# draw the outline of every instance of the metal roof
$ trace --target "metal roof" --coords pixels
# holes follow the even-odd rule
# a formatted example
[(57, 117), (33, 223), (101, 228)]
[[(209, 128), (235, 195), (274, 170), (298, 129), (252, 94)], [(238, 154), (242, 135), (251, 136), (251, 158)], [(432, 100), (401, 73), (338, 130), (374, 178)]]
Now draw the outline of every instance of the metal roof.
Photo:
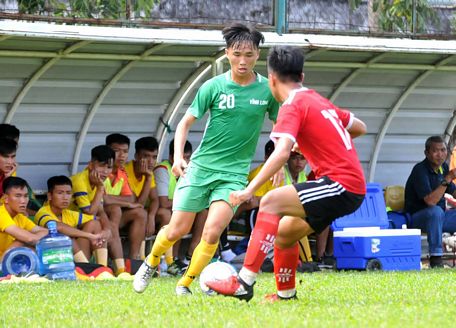
[[(155, 135), (160, 141), (162, 155), (167, 153), (167, 146), (176, 125), (201, 83), (215, 74), (223, 72), (228, 66), (224, 56), (223, 41), (219, 30), (181, 29), (149, 29), (55, 25), (55, 24), (0, 21), (0, 115), (4, 121), (17, 125), (22, 131), (18, 160), (20, 164), (19, 174), (29, 180), (35, 189), (44, 189), (49, 175), (74, 173), (87, 163), (91, 147), (104, 142), (105, 135), (114, 132), (126, 133), (133, 141), (144, 135)], [(349, 109), (368, 124), (368, 134), (355, 141), (368, 180), (387, 184), (404, 184), (413, 164), (422, 159), (425, 139), (432, 134), (452, 134), (455, 123), (453, 113), (456, 106), (456, 41), (396, 39), (329, 35), (289, 34), (281, 35), (265, 32), (266, 43), (256, 70), (266, 75), (265, 59), (268, 47), (278, 44), (288, 44), (302, 47), (307, 52), (305, 84), (329, 98), (339, 106)], [(267, 139), (271, 124), (266, 121), (255, 158), (254, 166), (263, 159), (263, 146)], [(195, 148), (199, 142), (205, 125), (204, 120), (194, 125), (189, 138)], [(170, 132), (162, 122), (170, 126)]]

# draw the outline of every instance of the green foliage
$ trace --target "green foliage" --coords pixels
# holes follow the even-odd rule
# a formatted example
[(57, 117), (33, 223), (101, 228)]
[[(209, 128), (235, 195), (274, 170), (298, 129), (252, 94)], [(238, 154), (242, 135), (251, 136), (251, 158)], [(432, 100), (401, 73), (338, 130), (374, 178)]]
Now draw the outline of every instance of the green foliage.
[(349, 5), (351, 10), (353, 10), (357, 8), (361, 5), (362, 1), (363, 0), (348, 0)]
[(445, 327), (456, 314), (454, 303), (456, 292), (454, 285), (456, 270), (427, 270), (419, 272), (326, 272), (297, 275), (298, 300), (273, 304), (261, 304), (263, 295), (276, 291), (273, 274), (261, 274), (255, 288), (255, 297), (248, 304), (231, 298), (206, 296), (200, 292), (197, 282), (192, 285), (193, 295), (189, 297), (176, 297), (173, 293), (177, 278), (157, 278), (143, 294), (135, 294), (129, 281), (57, 282), (45, 284), (0, 284), (0, 296), (2, 300), (0, 310), (0, 323), (6, 327), (191, 327), (399, 327)]
[(438, 23), (438, 17), (436, 12), (429, 4), (428, 0), (373, 0), (373, 9), (378, 15), (378, 24), (381, 30), (388, 32), (397, 32), (406, 33), (412, 31), (413, 21), (413, 3), (415, 2), (416, 9), (415, 28), (415, 32), (420, 33), (426, 32), (426, 24), (430, 22), (434, 23)]
[(49, 13), (58, 16), (65, 16), (81, 18), (116, 19), (150, 17), (151, 11), (153, 7), (160, 0), (66, 0), (17, 0), (20, 13), (27, 14), (38, 14)]

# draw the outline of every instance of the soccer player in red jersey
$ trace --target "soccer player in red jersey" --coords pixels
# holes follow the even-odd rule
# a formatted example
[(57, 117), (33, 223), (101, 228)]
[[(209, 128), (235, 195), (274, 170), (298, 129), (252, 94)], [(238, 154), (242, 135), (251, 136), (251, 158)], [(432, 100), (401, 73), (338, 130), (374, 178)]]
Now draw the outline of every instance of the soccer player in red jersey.
[(246, 189), (231, 193), (230, 200), (234, 206), (250, 199), (255, 191), (286, 163), (291, 150), (299, 150), (307, 160), (315, 175), (315, 180), (282, 187), (269, 192), (262, 198), (257, 221), (250, 240), (243, 267), (237, 276), (226, 280), (207, 282), (208, 287), (221, 294), (249, 301), (253, 296), (253, 285), (266, 255), (270, 249), (274, 247), (274, 269), (278, 293), (266, 296), (271, 301), (296, 298), (295, 275), (299, 253), (297, 241), (313, 232), (319, 233), (335, 219), (354, 212), (362, 203), (365, 193), (365, 178), (352, 139), (366, 133), (366, 125), (350, 112), (339, 108), (313, 90), (302, 87), (304, 56), (301, 49), (287, 46), (271, 48), (268, 57), (269, 86), (275, 99), (283, 103), (271, 135), (276, 144), (275, 149), (260, 172)]

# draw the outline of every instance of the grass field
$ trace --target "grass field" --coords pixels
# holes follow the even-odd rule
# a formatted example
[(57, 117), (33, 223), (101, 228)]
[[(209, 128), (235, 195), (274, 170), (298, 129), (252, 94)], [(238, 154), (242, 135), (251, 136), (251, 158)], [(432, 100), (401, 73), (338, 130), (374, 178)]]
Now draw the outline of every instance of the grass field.
[(310, 274), (297, 274), (299, 300), (272, 304), (261, 304), (262, 295), (275, 291), (273, 274), (261, 274), (255, 290), (256, 295), (249, 304), (220, 296), (210, 297), (200, 293), (197, 282), (193, 286), (194, 296), (177, 298), (174, 293), (175, 278), (158, 278), (142, 295), (134, 294), (130, 281), (60, 282), (33, 284), (0, 284), (0, 325), (6, 327), (144, 327), (308, 327), (421, 327), (450, 325), (456, 315), (456, 270), (428, 270), (419, 272), (325, 272)]

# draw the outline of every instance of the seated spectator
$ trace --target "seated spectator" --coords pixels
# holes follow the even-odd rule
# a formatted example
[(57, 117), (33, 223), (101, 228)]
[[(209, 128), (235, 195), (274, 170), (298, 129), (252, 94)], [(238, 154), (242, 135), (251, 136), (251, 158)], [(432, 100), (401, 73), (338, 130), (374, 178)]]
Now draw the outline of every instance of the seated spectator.
[[(249, 214), (249, 225), (251, 230), (249, 232), (252, 230), (256, 220), (257, 209), (258, 209), (261, 198), (268, 192), (276, 188), (273, 183), (272, 179), (264, 183), (254, 194), (253, 198), (249, 201), (242, 203), (238, 208), (234, 217), (238, 217), (242, 213), (252, 211)], [(271, 139), (265, 144), (264, 151), (264, 162), (268, 159), (270, 155), (274, 150), (274, 143)], [(248, 182), (252, 181), (255, 176), (259, 173), (264, 164), (263, 162), (257, 167), (249, 172), (248, 178)], [(280, 184), (280, 186), (283, 186), (283, 180)]]
[[(16, 126), (9, 124), (3, 123), (5, 124), (0, 124), (0, 138), (8, 138), (14, 140), (17, 144), (17, 149), (19, 144), (20, 130)], [(28, 185), (27, 187), (29, 195), (29, 200), (27, 208), (27, 212), (29, 216), (33, 216), (36, 212), (42, 205), (36, 198), (31, 187)], [(10, 176), (17, 176), (17, 168), (18, 164), (15, 160), (14, 169)]]
[(304, 182), (307, 180), (306, 176), (305, 169), (307, 162), (303, 155), (298, 152), (291, 151), (290, 155), (284, 170), (285, 176), (285, 185), (289, 185)]
[(70, 237), (73, 239), (73, 250), (75, 262), (88, 263), (93, 251), (97, 264), (107, 266), (107, 240), (111, 234), (110, 229), (109, 222), (103, 222), (94, 215), (90, 215), (68, 209), (72, 196), (72, 182), (67, 176), (53, 176), (47, 180), (48, 192), (48, 202), (39, 210), (35, 216), (35, 221), (39, 226), (46, 227), (47, 222), (54, 221), (57, 223), (57, 230), (61, 233)]
[(2, 186), (5, 179), (11, 176), (15, 176), (16, 175), (15, 171), (17, 166), (16, 161), (16, 157), (17, 143), (13, 140), (9, 138), (0, 138), (0, 198), (3, 194)]
[[(452, 170), (456, 168), (456, 146), (454, 146), (450, 156), (450, 161), (449, 170)], [(456, 183), (456, 179), (455, 180), (454, 178), (453, 183)]]
[[(171, 218), (172, 210), (173, 196), (177, 181), (176, 177), (172, 173), (172, 169), (174, 154), (174, 139), (169, 143), (169, 154), (168, 159), (161, 162), (154, 170), (154, 174), (156, 181), (159, 203), (159, 207), (156, 218), (157, 223), (160, 228), (168, 224)], [(168, 266), (167, 273), (174, 275), (180, 273), (188, 265), (194, 250), (200, 241), (205, 222), (207, 215), (207, 210), (198, 213), (193, 225), (192, 232), (192, 238), (188, 249), (184, 259), (182, 261), (179, 257), (180, 240), (175, 243), (171, 252), (165, 253), (165, 259)], [(192, 151), (192, 145), (186, 140), (184, 147), (184, 160), (189, 164)]]
[[(81, 172), (71, 177), (73, 188), (73, 201), (71, 209), (91, 215), (97, 215), (102, 222), (108, 218), (103, 208), (103, 199), (105, 192), (104, 182), (111, 173), (115, 157), (114, 151), (110, 147), (103, 145), (94, 147), (91, 151), (91, 159), (87, 167)], [(111, 233), (111, 237), (108, 241), (108, 248), (110, 255), (114, 262), (116, 270), (115, 271), (116, 276), (126, 272), (121, 242), (118, 229), (109, 224)]]
[(110, 219), (113, 229), (117, 231), (124, 226), (128, 226), (129, 258), (134, 259), (140, 259), (140, 249), (145, 237), (146, 227), (146, 218), (147, 214), (142, 203), (138, 202), (138, 200), (131, 190), (128, 181), (128, 177), (124, 167), (127, 162), (130, 142), (129, 138), (123, 134), (111, 134), (106, 137), (106, 145), (110, 147), (115, 153), (115, 159), (112, 172), (104, 182), (106, 192), (104, 198), (104, 209)]
[[(134, 159), (125, 164), (125, 171), (127, 175), (129, 185), (133, 193), (136, 198), (136, 202), (142, 205), (147, 211), (147, 217), (145, 225), (145, 238), (148, 239), (155, 233), (156, 217), (158, 206), (158, 199), (153, 171), (157, 160), (158, 148), (158, 141), (153, 137), (142, 137), (135, 142), (135, 150)], [(143, 243), (141, 249), (141, 256), (145, 258), (145, 243)]]
[(16, 126), (9, 124), (5, 123), (1, 123), (3, 124), (0, 124), (0, 138), (8, 138), (12, 139), (17, 143), (19, 143), (20, 131)]
[[(287, 185), (295, 184), (305, 182), (307, 179), (305, 171), (306, 166), (307, 162), (303, 155), (299, 152), (292, 150), (289, 157), (287, 163), (284, 168), (284, 184)], [(316, 271), (316, 264), (310, 262), (313, 262), (311, 250), (308, 238), (309, 237), (305, 236), (299, 242), (300, 257), (301, 261), (309, 264), (302, 270)], [(326, 246), (326, 242), (328, 237), (329, 227), (327, 227), (321, 234), (317, 234), (317, 256), (320, 260), (324, 255), (319, 253), (324, 253), (324, 249)], [(323, 252), (319, 248), (323, 247)]]
[(456, 176), (456, 169), (450, 170), (445, 162), (447, 155), (447, 147), (442, 137), (438, 136), (431, 136), (426, 140), (424, 153), (426, 158), (414, 166), (410, 175), (406, 183), (405, 192), (405, 211), (411, 214), (411, 228), (418, 228), (427, 233), (427, 238), (429, 246), (430, 260), (430, 268), (439, 268), (443, 267), (442, 254), (443, 256), (442, 239), (442, 233), (447, 232), (452, 233), (456, 232), (456, 210), (446, 210), (444, 194), (447, 193), (455, 195), (456, 187), (452, 181)]
[(0, 207), (0, 260), (8, 249), (24, 246), (33, 247), (40, 239), (48, 234), (48, 230), (34, 224), (26, 215), (26, 211), (28, 200), (27, 183), (24, 179), (17, 177), (8, 177), (3, 181), (2, 190), (4, 194), (4, 202)]

